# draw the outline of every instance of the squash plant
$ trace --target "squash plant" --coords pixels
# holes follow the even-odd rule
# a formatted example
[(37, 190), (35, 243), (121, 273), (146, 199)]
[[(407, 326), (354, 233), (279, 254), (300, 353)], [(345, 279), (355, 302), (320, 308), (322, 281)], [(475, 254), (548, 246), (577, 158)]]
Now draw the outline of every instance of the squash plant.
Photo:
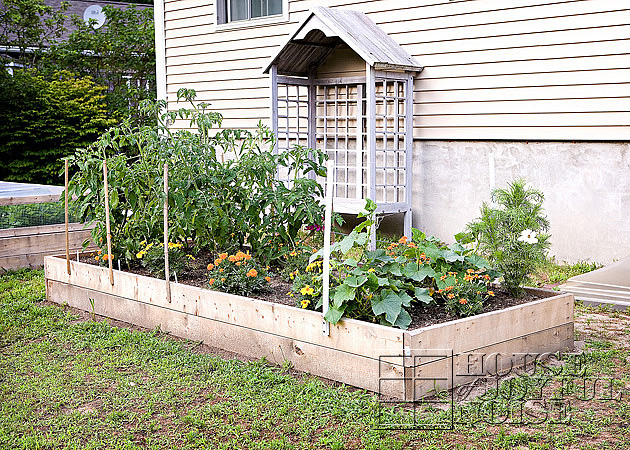
[[(335, 324), (343, 317), (356, 318), (375, 321), (385, 325), (406, 329), (412, 320), (408, 311), (414, 304), (421, 305), (433, 302), (444, 304), (448, 311), (457, 315), (471, 315), (480, 312), (484, 301), (488, 296), (488, 284), (500, 274), (491, 268), (487, 261), (459, 243), (450, 246), (440, 243), (435, 237), (428, 237), (417, 229), (413, 229), (413, 240), (403, 238), (386, 249), (368, 250), (371, 226), (374, 225), (376, 205), (373, 201), (367, 200), (365, 210), (358, 216), (365, 218), (347, 237), (331, 246), (331, 303), (325, 319)], [(301, 284), (296, 283), (293, 289), (293, 295), (298, 295), (298, 304), (310, 299), (304, 297)], [(311, 256), (309, 262), (313, 263), (324, 254), (322, 249)], [(321, 299), (312, 309), (321, 307)]]

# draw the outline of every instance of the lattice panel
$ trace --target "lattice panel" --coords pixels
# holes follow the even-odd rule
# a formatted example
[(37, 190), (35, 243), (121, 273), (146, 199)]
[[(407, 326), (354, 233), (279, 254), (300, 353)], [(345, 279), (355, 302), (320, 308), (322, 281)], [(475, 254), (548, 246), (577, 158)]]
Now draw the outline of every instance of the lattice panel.
[(317, 148), (326, 151), (330, 159), (335, 160), (335, 177), (334, 196), (344, 198), (365, 198), (367, 194), (367, 168), (365, 108), (365, 85), (361, 84), (317, 85), (316, 98), (316, 113), (317, 117), (315, 135)]
[(403, 80), (376, 79), (375, 96), (376, 103), (375, 118), (376, 143), (375, 154), (376, 165), (375, 176), (376, 202), (394, 203), (406, 201), (405, 195), (406, 175), (406, 141), (408, 137), (406, 131), (406, 98), (407, 82)]
[[(308, 86), (284, 84), (278, 84), (278, 116), (277, 147), (278, 151), (291, 149), (296, 145), (308, 146)], [(289, 182), (286, 168), (278, 167), (278, 179)]]

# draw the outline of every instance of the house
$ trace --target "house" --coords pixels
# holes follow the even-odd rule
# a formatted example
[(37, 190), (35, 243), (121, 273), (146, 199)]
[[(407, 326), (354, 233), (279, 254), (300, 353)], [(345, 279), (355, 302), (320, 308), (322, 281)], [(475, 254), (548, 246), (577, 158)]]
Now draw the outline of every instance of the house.
[(183, 87), (196, 89), (199, 100), (211, 102), (213, 109), (223, 114), (225, 128), (253, 128), (261, 120), (276, 130), (280, 146), (300, 142), (325, 148), (336, 162), (336, 204), (352, 209), (352, 202), (368, 195), (384, 205), (383, 213), (406, 212), (405, 229), (410, 225), (448, 241), (479, 213), (480, 202), (488, 200), (490, 189), (522, 176), (546, 194), (545, 208), (552, 226), (552, 253), (562, 260), (588, 259), (606, 263), (630, 253), (630, 4), (625, 0), (405, 0), (397, 1), (301, 0), (155, 0), (158, 96), (167, 100), (170, 109), (176, 109), (176, 91)]

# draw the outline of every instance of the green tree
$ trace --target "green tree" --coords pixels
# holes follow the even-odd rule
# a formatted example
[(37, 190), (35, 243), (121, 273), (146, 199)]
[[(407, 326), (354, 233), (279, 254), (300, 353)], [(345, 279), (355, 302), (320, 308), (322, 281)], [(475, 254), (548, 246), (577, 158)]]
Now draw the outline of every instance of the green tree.
[(64, 14), (70, 6), (68, 2), (61, 2), (59, 9), (55, 9), (45, 4), (43, 0), (0, 0), (0, 46), (11, 48), (17, 50), (17, 61), (26, 66), (35, 66), (42, 53), (42, 49), (50, 43), (61, 37), (65, 30), (64, 23), (66, 18)]
[(107, 87), (106, 100), (110, 110), (118, 120), (129, 115), (137, 117), (138, 103), (143, 100), (155, 98), (155, 56), (153, 12), (151, 8), (139, 9), (132, 5), (126, 9), (109, 6), (102, 8), (106, 18), (105, 25), (97, 29), (86, 23), (81, 18), (74, 16), (72, 20), (76, 29), (66, 41), (52, 45), (46, 55), (45, 66), (49, 71), (61, 68), (86, 76)]
[(73, 154), (76, 148), (87, 146), (109, 127), (114, 125), (115, 121), (109, 117), (105, 101), (104, 92), (105, 88), (96, 84), (88, 77), (77, 77), (69, 72), (57, 72), (51, 82), (32, 70), (15, 70), (13, 76), (0, 69), (0, 115), (2, 122), (0, 129), (0, 159), (3, 163), (0, 167), (0, 179), (5, 180), (51, 184), (58, 184), (62, 181), (59, 174), (62, 166), (61, 158)]

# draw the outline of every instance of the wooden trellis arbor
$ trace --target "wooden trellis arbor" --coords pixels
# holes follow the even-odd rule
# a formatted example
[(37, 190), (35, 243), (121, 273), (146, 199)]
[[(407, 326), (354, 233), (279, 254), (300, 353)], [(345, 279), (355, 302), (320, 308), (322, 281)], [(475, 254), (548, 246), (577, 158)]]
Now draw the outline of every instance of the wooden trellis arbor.
[(272, 90), (272, 126), (277, 139), (277, 147), (286, 149), (297, 144), (324, 150), (335, 163), (333, 208), (340, 213), (355, 214), (364, 208), (366, 198), (374, 200), (378, 206), (377, 213), (405, 213), (405, 234), (410, 236), (411, 222), (411, 189), (413, 134), (413, 78), (423, 67), (364, 14), (356, 11), (316, 7), (274, 58), (264, 72), (271, 74)]

